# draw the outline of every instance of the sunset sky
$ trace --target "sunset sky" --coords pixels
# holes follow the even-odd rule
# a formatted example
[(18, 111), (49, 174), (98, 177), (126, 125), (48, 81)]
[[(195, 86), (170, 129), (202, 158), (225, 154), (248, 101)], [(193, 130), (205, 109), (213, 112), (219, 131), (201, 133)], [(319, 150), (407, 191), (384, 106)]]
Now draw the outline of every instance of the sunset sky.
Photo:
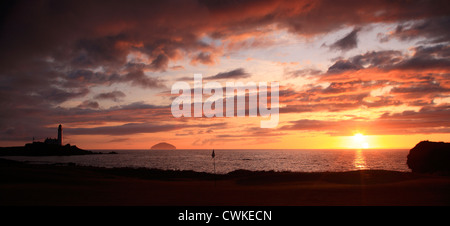
[[(0, 146), (12, 146), (56, 136), (57, 126), (63, 124), (65, 142), (86, 149), (146, 149), (159, 142), (169, 142), (180, 148), (299, 148), (303, 149), (358, 148), (411, 148), (421, 140), (450, 142), (450, 1), (368, 1), (352, 0), (346, 1), (324, 0), (284, 1), (280, 0), (216, 1), (187, 0), (183, 1), (60, 1), (38, 0), (34, 1), (3, 1), (0, 28)], [(225, 86), (225, 82), (279, 82), (279, 125), (275, 128), (260, 128), (261, 117), (203, 118), (173, 118), (170, 106), (175, 96), (170, 93), (172, 85), (179, 80), (193, 84), (193, 74), (203, 74), (204, 82), (215, 81)]]

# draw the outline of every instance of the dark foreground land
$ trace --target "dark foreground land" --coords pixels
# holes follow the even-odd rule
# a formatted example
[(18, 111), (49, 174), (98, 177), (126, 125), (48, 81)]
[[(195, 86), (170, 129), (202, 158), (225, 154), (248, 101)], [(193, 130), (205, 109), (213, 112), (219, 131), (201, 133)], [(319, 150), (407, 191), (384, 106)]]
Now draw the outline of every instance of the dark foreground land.
[(240, 170), (224, 175), (215, 176), (211, 174), (188, 171), (165, 171), (159, 170), (123, 168), (111, 169), (70, 165), (35, 165), (0, 159), (0, 205), (153, 205), (245, 205), (249, 206), (312, 205), (450, 205), (450, 177), (415, 173), (372, 170), (331, 173), (253, 172)]

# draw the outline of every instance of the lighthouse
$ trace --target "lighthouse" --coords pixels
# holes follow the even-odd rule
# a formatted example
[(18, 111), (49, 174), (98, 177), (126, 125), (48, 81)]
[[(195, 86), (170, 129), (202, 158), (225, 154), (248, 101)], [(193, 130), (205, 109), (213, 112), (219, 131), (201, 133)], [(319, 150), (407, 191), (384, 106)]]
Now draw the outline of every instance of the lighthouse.
[(62, 146), (63, 137), (62, 136), (62, 125), (60, 124), (58, 128), (58, 133), (57, 144), (60, 146)]

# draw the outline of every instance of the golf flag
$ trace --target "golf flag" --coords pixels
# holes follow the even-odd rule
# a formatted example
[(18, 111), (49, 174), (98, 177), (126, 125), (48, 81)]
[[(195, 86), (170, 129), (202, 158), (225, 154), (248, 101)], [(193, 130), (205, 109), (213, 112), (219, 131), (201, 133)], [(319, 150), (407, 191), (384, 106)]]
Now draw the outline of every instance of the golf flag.
[(215, 158), (215, 153), (213, 148), (212, 157), (213, 158)]

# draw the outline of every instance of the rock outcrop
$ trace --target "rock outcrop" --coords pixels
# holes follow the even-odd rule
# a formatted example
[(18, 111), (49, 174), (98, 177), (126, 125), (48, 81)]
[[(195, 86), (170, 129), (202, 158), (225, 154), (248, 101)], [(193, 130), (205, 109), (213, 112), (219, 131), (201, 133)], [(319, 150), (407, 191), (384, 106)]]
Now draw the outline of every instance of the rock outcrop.
[(414, 172), (425, 173), (446, 172), (450, 172), (450, 143), (439, 142), (421, 141), (415, 147), (411, 149), (407, 157), (407, 164), (410, 169)]

